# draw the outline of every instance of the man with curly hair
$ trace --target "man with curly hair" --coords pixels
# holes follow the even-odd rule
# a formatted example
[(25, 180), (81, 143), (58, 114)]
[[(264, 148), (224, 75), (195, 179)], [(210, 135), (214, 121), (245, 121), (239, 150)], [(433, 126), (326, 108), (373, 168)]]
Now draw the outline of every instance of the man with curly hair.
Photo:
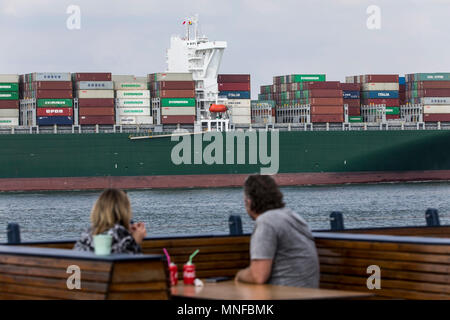
[(235, 281), (260, 284), (267, 283), (277, 285), (318, 288), (320, 275), (318, 256), (313, 236), (305, 220), (292, 210), (285, 207), (282, 194), (273, 178), (267, 175), (250, 175), (245, 182), (244, 189), (244, 199), (247, 212), (256, 223), (251, 239), (250, 248), (250, 266), (236, 273)]

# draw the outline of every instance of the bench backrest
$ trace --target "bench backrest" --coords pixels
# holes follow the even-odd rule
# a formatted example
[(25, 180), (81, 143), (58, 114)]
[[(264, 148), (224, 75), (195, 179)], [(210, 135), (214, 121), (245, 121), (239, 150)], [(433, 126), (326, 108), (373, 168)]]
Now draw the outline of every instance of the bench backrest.
[[(0, 246), (0, 299), (86, 299), (93, 300), (116, 299), (168, 299), (170, 295), (166, 263), (161, 255), (150, 256), (146, 255), (137, 256), (127, 255), (113, 255), (105, 257), (97, 256), (91, 253), (77, 252), (70, 250), (26, 247), (22, 246)], [(80, 271), (81, 289), (68, 289), (67, 280), (73, 273), (73, 268), (68, 270), (69, 266), (77, 266)]]

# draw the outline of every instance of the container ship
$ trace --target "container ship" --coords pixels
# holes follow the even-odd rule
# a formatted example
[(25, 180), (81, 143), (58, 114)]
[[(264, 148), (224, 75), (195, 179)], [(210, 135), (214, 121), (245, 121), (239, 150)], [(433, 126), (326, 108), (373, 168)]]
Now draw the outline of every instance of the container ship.
[(396, 74), (378, 74), (347, 76), (344, 82), (327, 80), (325, 74), (294, 74), (274, 77), (272, 85), (261, 85), (257, 100), (251, 100), (251, 78), (249, 74), (219, 74), (222, 55), (228, 44), (224, 41), (210, 41), (198, 32), (198, 16), (185, 20), (187, 36), (172, 36), (167, 54), (167, 71), (145, 76), (115, 75), (107, 72), (91, 73), (45, 72), (20, 75), (0, 75), (0, 191), (63, 190), (79, 190), (115, 187), (127, 189), (146, 188), (241, 187), (246, 175), (254, 173), (272, 173), (281, 185), (301, 185), (446, 180), (450, 179), (450, 73), (412, 73), (401, 77)]

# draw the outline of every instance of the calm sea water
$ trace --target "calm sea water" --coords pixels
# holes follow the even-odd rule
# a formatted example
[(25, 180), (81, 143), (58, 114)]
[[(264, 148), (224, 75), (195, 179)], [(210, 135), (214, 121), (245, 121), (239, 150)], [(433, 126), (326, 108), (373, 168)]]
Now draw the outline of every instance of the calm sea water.
[[(344, 213), (345, 228), (367, 227), (425, 225), (424, 213), (427, 208), (432, 207), (440, 211), (441, 224), (450, 224), (450, 183), (414, 183), (412, 184), (391, 184), (295, 187), (282, 188), (287, 205), (303, 216), (309, 223), (312, 229), (329, 229), (329, 214), (333, 211), (340, 211)], [(247, 215), (243, 206), (243, 194), (240, 188), (156, 190), (129, 191), (135, 221), (142, 221), (147, 224), (148, 235), (199, 234), (228, 233), (228, 215), (241, 215), (243, 222), (244, 232), (251, 232), (254, 224)], [(6, 242), (6, 229), (8, 221), (20, 223), (22, 241), (67, 239), (75, 239), (80, 235), (81, 231), (89, 226), (90, 211), (100, 192), (78, 192), (69, 192), (0, 193), (0, 242)]]

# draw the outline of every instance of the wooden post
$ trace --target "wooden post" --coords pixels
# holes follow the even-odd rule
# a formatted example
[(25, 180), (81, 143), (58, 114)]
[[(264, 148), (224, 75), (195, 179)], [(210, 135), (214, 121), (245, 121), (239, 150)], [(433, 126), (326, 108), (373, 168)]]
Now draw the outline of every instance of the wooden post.
[(343, 214), (340, 212), (332, 212), (330, 215), (330, 220), (331, 230), (334, 231), (344, 230)]
[(15, 223), (9, 223), (7, 227), (7, 240), (9, 244), (17, 244), (21, 242), (20, 237), (20, 229), (19, 224)]
[(229, 229), (230, 235), (235, 236), (244, 234), (243, 233), (241, 217), (237, 215), (231, 215), (229, 218)]
[(425, 215), (426, 221), (427, 226), (431, 227), (440, 226), (439, 216), (438, 211), (437, 209), (429, 208), (426, 211)]

